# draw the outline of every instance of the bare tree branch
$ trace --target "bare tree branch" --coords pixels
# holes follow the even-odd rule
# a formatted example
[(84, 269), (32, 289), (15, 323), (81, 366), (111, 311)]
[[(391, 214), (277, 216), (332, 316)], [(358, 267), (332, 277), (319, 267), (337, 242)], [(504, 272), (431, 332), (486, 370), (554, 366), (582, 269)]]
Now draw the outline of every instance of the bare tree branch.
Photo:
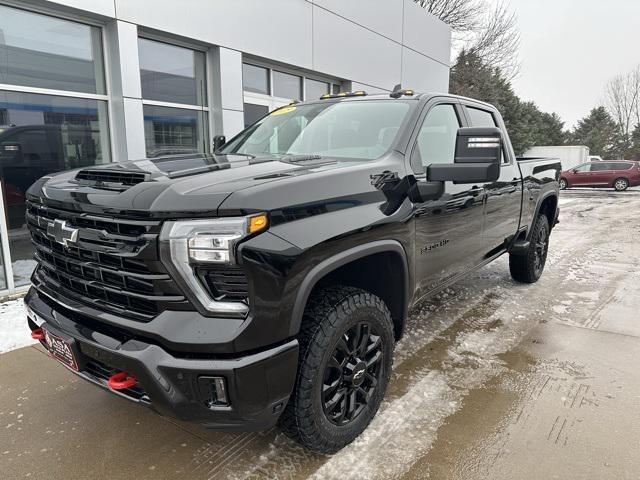
[(614, 118), (624, 136), (629, 139), (635, 125), (640, 124), (640, 64), (634, 70), (628, 73), (619, 75), (612, 79), (608, 84), (605, 91), (605, 106)]
[(484, 10), (484, 6), (477, 0), (416, 0), (416, 3), (449, 25), (454, 32), (460, 32), (464, 33), (476, 30), (479, 25), (479, 20)]
[(492, 10), (487, 0), (415, 0), (419, 5), (451, 26), (454, 34), (454, 51), (465, 51), (473, 53), (479, 57), (484, 63), (492, 68), (499, 68), (506, 79), (511, 80), (518, 74), (520, 65), (518, 55), (520, 40), (516, 15), (510, 11), (507, 0), (502, 0)]
[(508, 4), (503, 1), (496, 5), (494, 10), (487, 16), (475, 37), (466, 48), (469, 52), (475, 53), (486, 64), (494, 68), (499, 68), (506, 79), (511, 80), (518, 75), (520, 66), (518, 54), (520, 43), (520, 36), (517, 26), (517, 16), (509, 10)]

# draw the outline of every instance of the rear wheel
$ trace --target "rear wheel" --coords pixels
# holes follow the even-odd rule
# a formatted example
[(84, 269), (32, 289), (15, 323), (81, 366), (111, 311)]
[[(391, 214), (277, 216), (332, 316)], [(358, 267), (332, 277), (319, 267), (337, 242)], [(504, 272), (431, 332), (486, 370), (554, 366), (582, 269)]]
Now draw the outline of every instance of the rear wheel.
[(561, 178), (560, 181), (559, 185), (561, 190), (564, 190), (568, 188), (568, 184), (566, 180), (567, 179)]
[(541, 277), (545, 267), (549, 244), (550, 228), (546, 215), (539, 215), (534, 225), (529, 247), (526, 253), (517, 255), (511, 254), (509, 260), (510, 273), (513, 279), (518, 282), (525, 283), (535, 283)]
[(629, 181), (625, 178), (619, 178), (614, 181), (614, 187), (616, 191), (625, 191), (629, 186)]
[(383, 398), (390, 375), (394, 343), (393, 324), (389, 310), (380, 298), (362, 290), (350, 287), (338, 286), (319, 290), (310, 300), (305, 311), (300, 337), (300, 356), (297, 379), (291, 398), (280, 419), (280, 425), (285, 433), (312, 451), (325, 454), (334, 453), (350, 443), (363, 432), (376, 413)]

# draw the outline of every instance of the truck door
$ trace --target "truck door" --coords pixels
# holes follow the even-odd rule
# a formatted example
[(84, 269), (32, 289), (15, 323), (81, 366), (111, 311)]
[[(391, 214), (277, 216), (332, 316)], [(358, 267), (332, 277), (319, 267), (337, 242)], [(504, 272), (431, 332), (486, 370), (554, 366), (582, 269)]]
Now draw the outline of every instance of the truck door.
[[(484, 193), (482, 185), (455, 185), (451, 182), (446, 182), (444, 194), (440, 199), (414, 204), (415, 238), (415, 258), (416, 298), (419, 298), (481, 263), (483, 254), (482, 231), (484, 214), (483, 201)], [(420, 127), (411, 143), (411, 168), (418, 178), (425, 178), (425, 170), (427, 166), (437, 163), (453, 163), (454, 159), (456, 137), (458, 129), (465, 124), (460, 104), (449, 99), (444, 103), (438, 103), (437, 99), (426, 106), (419, 123)]]
[[(522, 184), (520, 171), (515, 157), (511, 148), (503, 147), (501, 171), (497, 181), (484, 184), (485, 198), (485, 220), (484, 231), (485, 250), (484, 254), (485, 258), (489, 258), (503, 250), (506, 245), (505, 240), (510, 239), (516, 234), (519, 226), (521, 212), (522, 192)], [(490, 110), (471, 104), (465, 104), (465, 110), (471, 127), (497, 127), (506, 132), (500, 117)], [(509, 145), (508, 137), (505, 137), (505, 145)]]

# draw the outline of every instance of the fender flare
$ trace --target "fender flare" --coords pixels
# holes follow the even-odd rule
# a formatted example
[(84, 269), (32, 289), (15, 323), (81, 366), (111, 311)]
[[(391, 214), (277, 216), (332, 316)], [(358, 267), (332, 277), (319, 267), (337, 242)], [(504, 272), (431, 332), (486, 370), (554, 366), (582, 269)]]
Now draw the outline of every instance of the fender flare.
[(353, 247), (323, 260), (309, 271), (301, 283), (296, 295), (295, 302), (292, 310), (290, 326), (290, 333), (293, 337), (299, 333), (304, 311), (309, 297), (313, 289), (320, 280), (333, 271), (353, 261), (375, 254), (387, 252), (391, 252), (399, 254), (402, 260), (404, 284), (404, 300), (402, 320), (406, 319), (409, 301), (409, 270), (406, 252), (401, 243), (395, 240), (380, 240)]
[[(528, 226), (527, 240), (529, 240), (533, 230), (533, 224), (538, 216), (542, 205), (547, 199), (551, 197), (555, 197), (557, 202), (559, 200), (559, 196), (556, 191), (552, 190), (545, 193), (541, 196), (537, 203), (536, 208), (534, 215), (532, 219), (532, 224)], [(556, 205), (556, 212), (553, 213), (557, 220), (557, 217), (559, 207), (558, 203)], [(549, 228), (554, 229), (553, 221)]]

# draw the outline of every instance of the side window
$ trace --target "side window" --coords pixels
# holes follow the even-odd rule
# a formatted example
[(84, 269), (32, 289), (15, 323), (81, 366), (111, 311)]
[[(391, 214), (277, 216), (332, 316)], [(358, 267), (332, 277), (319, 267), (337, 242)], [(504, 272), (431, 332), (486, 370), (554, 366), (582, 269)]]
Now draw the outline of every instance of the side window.
[(450, 104), (443, 104), (435, 106), (429, 111), (419, 132), (415, 148), (412, 157), (412, 166), (415, 172), (422, 172), (426, 166), (438, 163), (453, 163), (454, 159), (457, 132), (461, 125), (454, 106)]
[(591, 164), (585, 164), (577, 167), (573, 170), (576, 172), (582, 173), (590, 171)]
[(629, 170), (634, 165), (629, 163), (624, 163), (620, 162), (622, 163), (617, 163), (613, 165), (613, 169), (618, 170)]
[[(471, 126), (476, 127), (498, 127), (498, 124), (492, 112), (472, 107), (467, 106), (466, 109), (468, 115), (469, 115)], [(502, 163), (508, 163), (508, 159), (503, 152), (502, 157)]]
[(474, 127), (496, 127), (498, 126), (492, 113), (488, 111), (483, 110), (471, 107), (467, 107), (467, 112), (470, 118), (471, 124)]
[(592, 163), (591, 166), (590, 171), (594, 172), (601, 171), (605, 171), (612, 170), (612, 164), (603, 162), (599, 162), (595, 163)]

